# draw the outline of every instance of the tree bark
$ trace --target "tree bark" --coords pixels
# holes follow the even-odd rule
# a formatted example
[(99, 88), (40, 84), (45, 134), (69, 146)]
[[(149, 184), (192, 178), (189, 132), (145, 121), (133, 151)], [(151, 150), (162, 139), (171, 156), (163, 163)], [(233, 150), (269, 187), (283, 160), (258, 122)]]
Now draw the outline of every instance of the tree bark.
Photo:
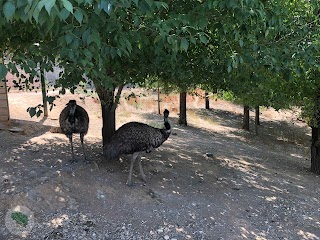
[(260, 111), (259, 106), (256, 106), (255, 109), (255, 132), (257, 136), (258, 134), (258, 125), (260, 125)]
[(180, 92), (180, 106), (179, 123), (180, 125), (184, 125), (187, 126), (187, 122), (186, 105), (186, 99), (187, 93), (185, 92)]
[(255, 121), (256, 125), (260, 125), (260, 110), (259, 106), (256, 106), (255, 109)]
[(158, 110), (158, 114), (161, 115), (160, 102), (161, 101), (160, 96), (160, 92), (159, 81), (158, 83), (157, 92), (157, 96)]
[(122, 83), (118, 88), (117, 94), (115, 96), (115, 89), (110, 90), (104, 89), (104, 88), (100, 86), (96, 87), (96, 90), (99, 97), (101, 103), (102, 117), (102, 123), (103, 125), (102, 130), (103, 148), (110, 142), (111, 138), (115, 132), (116, 130), (116, 118), (115, 111), (117, 107), (120, 100), (121, 93), (125, 84), (126, 83)]
[[(318, 174), (320, 174), (320, 153), (319, 155), (320, 149), (319, 144), (320, 128), (318, 127), (310, 127), (312, 128), (312, 132), (311, 151), (311, 172)], [(319, 122), (318, 123), (319, 125)]]
[(242, 129), (250, 131), (249, 130), (249, 106), (245, 105), (244, 104), (244, 109), (243, 124)]
[(101, 103), (102, 117), (102, 131), (103, 147), (104, 147), (110, 142), (111, 138), (115, 132), (115, 125), (116, 121), (115, 116), (115, 110), (113, 106), (114, 104), (114, 90), (107, 90), (101, 87), (97, 87), (97, 92)]
[(314, 118), (315, 122), (314, 122), (313, 126), (311, 126), (312, 131), (311, 142), (311, 172), (320, 175), (320, 143), (319, 145), (320, 127), (320, 89), (318, 89), (316, 94), (315, 102), (314, 107), (315, 105), (314, 114)]
[(44, 73), (42, 69), (40, 67), (40, 72), (39, 76), (41, 81), (42, 97), (43, 103), (44, 113), (44, 117), (48, 117), (48, 107), (47, 102), (46, 85), (44, 75)]
[(210, 105), (209, 100), (209, 93), (207, 92), (205, 92), (205, 109), (210, 109), (209, 103)]

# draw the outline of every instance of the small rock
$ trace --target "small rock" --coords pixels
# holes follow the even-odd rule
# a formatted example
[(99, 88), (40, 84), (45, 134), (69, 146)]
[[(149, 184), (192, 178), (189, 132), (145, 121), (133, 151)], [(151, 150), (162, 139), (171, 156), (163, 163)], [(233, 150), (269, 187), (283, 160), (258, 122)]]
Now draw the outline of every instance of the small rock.
[(106, 199), (106, 196), (104, 192), (100, 190), (97, 190), (97, 199), (102, 200)]
[(49, 178), (45, 176), (40, 178), (39, 179), (41, 183), (43, 183), (48, 181), (49, 179)]
[(166, 240), (168, 240), (170, 237), (167, 235), (165, 235), (164, 238)]
[(212, 153), (206, 153), (206, 156), (210, 158), (214, 157), (214, 154)]

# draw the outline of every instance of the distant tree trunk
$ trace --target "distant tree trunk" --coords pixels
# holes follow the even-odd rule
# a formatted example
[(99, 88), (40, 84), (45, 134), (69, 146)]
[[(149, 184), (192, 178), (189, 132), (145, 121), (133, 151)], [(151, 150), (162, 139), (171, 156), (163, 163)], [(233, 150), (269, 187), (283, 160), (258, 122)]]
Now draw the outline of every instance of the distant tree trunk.
[(44, 116), (47, 117), (48, 117), (48, 107), (47, 102), (46, 87), (44, 75), (44, 73), (40, 67), (40, 75), (39, 75), (41, 83), (42, 95), (43, 104), (44, 112)]
[(244, 106), (244, 113), (243, 120), (243, 124), (242, 128), (246, 130), (249, 130), (249, 106), (245, 105)]
[(205, 92), (205, 109), (210, 109), (209, 103), (210, 105), (209, 100), (209, 93), (207, 92)]
[(187, 121), (186, 108), (186, 99), (187, 93), (185, 92), (180, 92), (180, 107), (179, 124), (182, 125), (187, 125)]
[(159, 82), (158, 80), (157, 94), (158, 109), (158, 114), (160, 115), (161, 114), (160, 103), (161, 99), (160, 98), (160, 91)]
[(255, 109), (255, 121), (256, 125), (260, 125), (260, 110), (259, 106), (256, 106)]
[(311, 148), (311, 172), (315, 173), (316, 174), (320, 174), (320, 143), (319, 141), (320, 131), (320, 90), (319, 88), (318, 90), (315, 102), (314, 118), (316, 122), (315, 126), (311, 126), (312, 131)]
[(259, 119), (260, 115), (260, 111), (259, 106), (256, 106), (255, 109), (255, 133), (258, 134), (258, 125), (260, 125), (260, 117)]

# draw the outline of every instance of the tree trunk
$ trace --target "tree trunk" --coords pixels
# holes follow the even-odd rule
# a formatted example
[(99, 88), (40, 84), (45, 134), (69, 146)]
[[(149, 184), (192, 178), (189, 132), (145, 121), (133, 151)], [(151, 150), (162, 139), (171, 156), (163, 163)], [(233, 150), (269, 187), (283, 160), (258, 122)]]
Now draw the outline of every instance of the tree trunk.
[(260, 111), (259, 106), (256, 106), (255, 109), (255, 121), (256, 125), (260, 125)]
[(187, 122), (186, 107), (186, 99), (187, 93), (185, 92), (180, 92), (180, 106), (179, 123), (180, 125), (184, 125), (187, 126)]
[(104, 88), (100, 86), (96, 87), (96, 90), (99, 97), (101, 103), (102, 117), (102, 121), (103, 125), (102, 130), (103, 148), (110, 142), (111, 138), (115, 132), (116, 130), (116, 118), (115, 111), (119, 102), (121, 94), (122, 91), (125, 84), (125, 83), (119, 85), (118, 90), (116, 96), (115, 95), (115, 89), (110, 90), (104, 89)]
[(245, 105), (244, 106), (244, 113), (243, 120), (243, 124), (242, 128), (249, 131), (249, 106)]
[(161, 99), (160, 98), (160, 92), (159, 81), (158, 83), (157, 92), (157, 96), (158, 110), (158, 114), (160, 115), (161, 114), (160, 103)]
[(208, 92), (205, 92), (205, 109), (210, 109), (209, 102), (209, 96)]
[(316, 95), (317, 93), (315, 100), (314, 118), (315, 122), (315, 126), (311, 126), (312, 131), (311, 148), (311, 172), (315, 173), (316, 174), (320, 174), (320, 143), (319, 145), (320, 128), (320, 89), (318, 89)]
[(40, 67), (40, 73), (39, 77), (40, 76), (42, 92), (42, 96), (44, 112), (44, 117), (48, 117), (48, 107), (47, 102), (46, 87), (44, 75), (44, 73)]
[(112, 136), (115, 132), (115, 127), (116, 129), (115, 122), (116, 124), (115, 115), (115, 108), (113, 111), (114, 97), (114, 90), (107, 90), (101, 87), (97, 87), (97, 92), (101, 103), (102, 117), (102, 122), (103, 126), (102, 127), (102, 131), (103, 147), (105, 147), (109, 141), (110, 141)]
[(260, 125), (260, 111), (259, 106), (256, 106), (255, 109), (255, 132), (257, 136), (258, 134), (258, 125)]
[[(320, 151), (319, 144), (320, 128), (318, 127), (312, 127), (312, 132), (311, 151), (311, 170), (313, 173), (320, 174)], [(319, 126), (319, 121), (318, 124)]]

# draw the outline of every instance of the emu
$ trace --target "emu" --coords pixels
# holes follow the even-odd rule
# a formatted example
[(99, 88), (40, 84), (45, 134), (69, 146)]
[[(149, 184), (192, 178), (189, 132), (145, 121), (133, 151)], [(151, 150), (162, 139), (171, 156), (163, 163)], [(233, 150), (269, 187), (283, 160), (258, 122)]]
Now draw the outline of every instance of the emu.
[(80, 134), (80, 138), (83, 152), (84, 160), (86, 162), (88, 162), (87, 159), (83, 142), (84, 138), (88, 131), (89, 123), (89, 118), (88, 114), (85, 109), (78, 105), (77, 105), (75, 100), (70, 100), (67, 104), (65, 108), (61, 111), (59, 118), (60, 127), (62, 131), (69, 139), (71, 146), (72, 155), (72, 159), (71, 162), (75, 162), (74, 154), (72, 138), (72, 135), (75, 133)]
[(166, 108), (163, 113), (164, 115), (164, 127), (161, 129), (153, 127), (143, 123), (137, 122), (130, 122), (125, 124), (118, 129), (112, 137), (110, 141), (106, 146), (104, 150), (104, 153), (107, 159), (110, 160), (118, 159), (122, 154), (132, 154), (132, 155), (127, 185), (131, 187), (131, 182), (133, 166), (137, 158), (141, 177), (144, 182), (146, 182), (146, 177), (143, 171), (140, 158), (138, 158), (140, 152), (144, 151), (149, 154), (154, 148), (157, 148), (162, 145), (163, 142), (167, 140), (170, 135), (171, 131), (171, 127), (168, 121), (169, 112)]

